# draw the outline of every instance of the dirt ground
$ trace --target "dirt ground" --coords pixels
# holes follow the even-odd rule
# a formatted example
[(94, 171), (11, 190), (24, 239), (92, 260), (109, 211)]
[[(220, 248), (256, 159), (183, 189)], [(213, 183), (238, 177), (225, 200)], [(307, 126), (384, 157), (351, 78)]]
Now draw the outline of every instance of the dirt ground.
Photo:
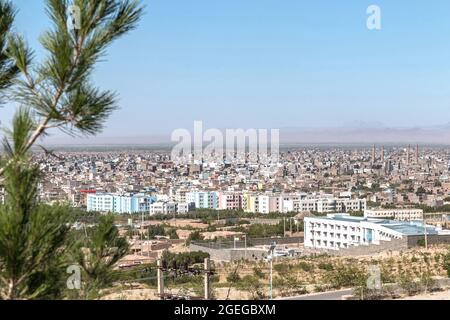
[(204, 229), (208, 228), (208, 224), (200, 223), (202, 222), (194, 220), (186, 219), (182, 220), (178, 219), (174, 220), (174, 219), (167, 221), (167, 224), (173, 227), (183, 228), (188, 227), (190, 227), (196, 229)]
[(400, 299), (401, 300), (450, 300), (450, 289), (445, 291), (440, 292), (436, 292), (427, 294), (421, 294), (416, 296), (408, 297)]

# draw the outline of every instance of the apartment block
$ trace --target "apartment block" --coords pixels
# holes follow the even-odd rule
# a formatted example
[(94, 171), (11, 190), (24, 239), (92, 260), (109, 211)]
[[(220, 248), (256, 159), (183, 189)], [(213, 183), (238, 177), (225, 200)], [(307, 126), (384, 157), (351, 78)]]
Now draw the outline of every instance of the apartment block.
[(156, 200), (152, 197), (141, 194), (135, 194), (119, 195), (104, 193), (98, 193), (94, 194), (87, 194), (87, 211), (105, 212), (109, 212), (123, 214), (127, 214), (145, 212), (150, 212), (150, 205)]
[(400, 221), (406, 221), (423, 220), (423, 209), (405, 208), (403, 209), (366, 209), (364, 212), (364, 216), (367, 218), (375, 218), (388, 219), (392, 219)]
[(345, 214), (330, 214), (325, 217), (305, 217), (305, 247), (320, 249), (337, 250), (348, 248), (352, 246), (359, 246), (378, 245), (383, 241), (391, 241), (397, 239), (401, 239), (405, 236), (414, 235), (423, 235), (426, 227), (427, 235), (437, 234), (441, 231), (433, 226), (425, 226), (419, 222), (402, 222), (389, 220), (355, 217)]

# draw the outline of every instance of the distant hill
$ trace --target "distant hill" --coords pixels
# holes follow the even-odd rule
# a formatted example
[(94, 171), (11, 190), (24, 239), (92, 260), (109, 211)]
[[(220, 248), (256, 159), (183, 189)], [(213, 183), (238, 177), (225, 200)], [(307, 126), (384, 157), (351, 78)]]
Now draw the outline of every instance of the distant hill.
[(319, 128), (292, 128), (280, 130), (280, 139), (282, 143), (387, 143), (391, 144), (402, 143), (441, 144), (450, 145), (450, 125), (443, 125), (445, 126), (425, 127), (397, 128), (383, 127), (363, 127)]
[[(378, 124), (371, 124), (359, 123), (341, 127), (327, 128), (280, 128), (280, 144), (370, 144), (374, 143), (397, 144), (412, 143), (442, 145), (450, 145), (450, 124), (428, 127), (388, 127)], [(151, 145), (161, 145), (165, 146), (174, 144), (170, 141), (170, 133), (150, 136), (126, 136), (108, 137), (104, 136), (84, 138), (72, 138), (64, 136), (51, 136), (46, 138), (43, 144), (50, 145), (77, 146), (106, 146), (110, 145), (114, 146)]]

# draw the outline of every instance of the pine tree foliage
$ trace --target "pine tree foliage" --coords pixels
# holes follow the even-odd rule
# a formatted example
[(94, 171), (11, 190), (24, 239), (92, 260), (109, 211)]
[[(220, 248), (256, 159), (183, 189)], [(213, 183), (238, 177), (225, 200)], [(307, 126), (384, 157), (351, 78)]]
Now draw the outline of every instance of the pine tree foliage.
[(42, 174), (32, 160), (31, 149), (38, 139), (46, 135), (51, 128), (58, 128), (72, 135), (93, 135), (99, 132), (110, 113), (118, 107), (116, 93), (100, 88), (93, 83), (91, 78), (94, 68), (105, 54), (107, 49), (114, 41), (135, 28), (144, 10), (139, 0), (46, 0), (46, 11), (53, 26), (41, 36), (40, 41), (46, 53), (42, 61), (37, 61), (33, 51), (22, 36), (12, 32), (15, 11), (10, 1), (0, 0), (0, 98), (4, 96), (21, 105), (14, 117), (11, 129), (5, 131), (3, 142), (4, 153), (0, 161), (0, 179), (6, 190), (5, 204), (0, 204), (0, 299), (36, 299), (63, 298), (67, 293), (65, 288), (67, 276), (65, 267), (77, 261), (83, 269), (85, 298), (97, 298), (99, 290), (111, 284), (113, 280), (113, 269), (118, 260), (125, 255), (128, 248), (126, 240), (120, 237), (111, 217), (102, 218), (100, 224), (88, 232), (88, 237), (79, 239), (73, 237), (71, 209), (63, 205), (44, 205), (39, 202), (38, 187)]
[(98, 297), (102, 289), (108, 288), (114, 282), (116, 273), (113, 268), (121, 258), (125, 256), (128, 251), (129, 247), (127, 240), (119, 235), (119, 231), (114, 224), (114, 215), (101, 216), (98, 225), (86, 231), (86, 237), (81, 237), (73, 251), (74, 260), (80, 265), (83, 271), (82, 276), (82, 290), (83, 298), (88, 299), (92, 299)]
[(64, 255), (69, 232), (69, 221), (68, 208), (59, 205), (51, 206), (40, 204), (38, 200), (38, 184), (41, 174), (36, 165), (31, 164), (29, 152), (24, 151), (24, 147), (34, 127), (32, 119), (28, 111), (20, 108), (13, 121), (13, 129), (5, 138), (3, 142), (6, 155), (5, 177), (6, 203), (0, 207), (0, 299), (30, 299), (44, 297), (54, 290), (53, 273), (49, 271), (58, 266)]
[(118, 106), (116, 93), (108, 90), (103, 90), (94, 84), (91, 79), (94, 68), (105, 54), (107, 49), (114, 41), (135, 28), (143, 12), (143, 8), (138, 0), (46, 0), (46, 12), (53, 23), (51, 28), (40, 37), (40, 42), (47, 53), (43, 61), (36, 61), (33, 52), (24, 39), (17, 35), (10, 35), (6, 55), (19, 72), (19, 79), (14, 91), (14, 100), (30, 108), (36, 116), (36, 127), (24, 147), (27, 151), (34, 145), (38, 138), (44, 136), (51, 128), (57, 128), (71, 135), (94, 135), (100, 131), (108, 117)]
[(9, 38), (12, 34), (12, 30), (15, 14), (15, 12), (10, 2), (2, 0), (0, 2), (0, 102), (2, 102), (1, 95), (1, 91), (11, 86), (15, 77), (17, 76), (19, 70), (18, 69), (8, 54)]

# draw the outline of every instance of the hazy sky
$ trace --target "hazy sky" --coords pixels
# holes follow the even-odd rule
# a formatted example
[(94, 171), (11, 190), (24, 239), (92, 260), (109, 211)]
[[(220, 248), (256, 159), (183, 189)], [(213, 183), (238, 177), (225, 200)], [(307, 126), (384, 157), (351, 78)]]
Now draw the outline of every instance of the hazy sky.
[[(319, 127), (340, 126), (356, 122), (381, 123), (390, 126), (410, 126), (450, 123), (450, 1), (370, 0), (146, 0), (146, 14), (138, 29), (111, 47), (107, 60), (98, 67), (94, 79), (102, 88), (115, 90), (120, 93), (120, 109), (109, 120), (103, 136), (129, 136), (167, 133), (176, 128), (193, 128), (193, 120), (203, 120), (206, 127), (231, 128), (241, 127), (247, 128)], [(48, 25), (43, 0), (12, 0), (18, 7), (17, 30), (23, 32), (33, 47), (38, 48), (37, 38)], [(380, 5), (382, 12), (382, 31), (369, 31), (366, 27), (366, 8), (372, 4)], [(9, 118), (14, 110), (11, 105), (0, 110), (2, 120)]]

